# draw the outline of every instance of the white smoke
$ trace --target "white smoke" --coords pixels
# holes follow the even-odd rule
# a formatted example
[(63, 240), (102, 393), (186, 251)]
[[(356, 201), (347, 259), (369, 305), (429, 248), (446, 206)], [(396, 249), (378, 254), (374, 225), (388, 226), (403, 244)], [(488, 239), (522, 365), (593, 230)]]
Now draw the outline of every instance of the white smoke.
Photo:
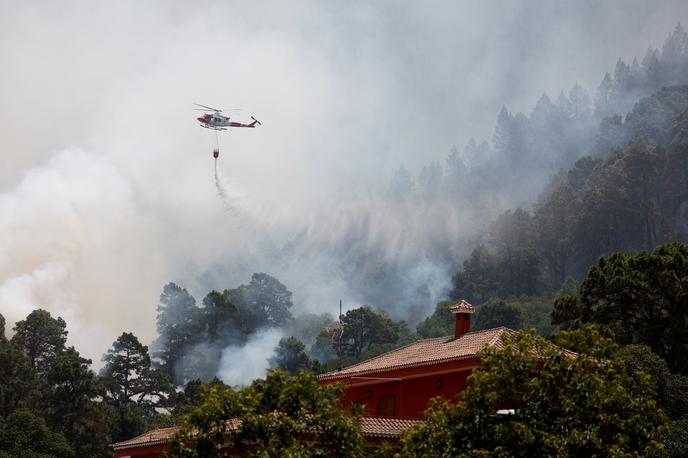
[[(119, 330), (110, 329), (109, 322), (119, 322), (122, 314), (131, 309), (130, 304), (150, 300), (137, 294), (148, 281), (145, 277), (130, 274), (133, 266), (144, 267), (154, 279), (159, 270), (154, 239), (146, 230), (146, 218), (142, 216), (133, 197), (129, 183), (106, 159), (80, 149), (72, 148), (59, 153), (44, 163), (27, 172), (17, 186), (0, 195), (0, 277), (0, 311), (10, 324), (23, 319), (35, 308), (44, 308), (56, 316), (62, 316), (68, 323), (69, 341), (95, 360), (111, 343)], [(130, 328), (142, 329), (143, 319), (149, 328), (152, 315), (145, 310), (127, 317)]]
[(46, 264), (36, 266), (32, 271), (7, 278), (0, 285), (0, 309), (5, 317), (12, 322), (26, 317), (38, 304), (42, 304), (47, 298), (54, 306), (49, 308), (62, 309), (68, 302), (64, 296), (66, 292), (60, 287), (67, 279), (69, 269), (58, 263), (47, 261)]
[(269, 366), (269, 360), (275, 353), (276, 348), (283, 335), (281, 331), (273, 328), (256, 331), (249, 339), (244, 346), (228, 346), (222, 352), (220, 367), (218, 371), (218, 377), (225, 383), (232, 386), (243, 386), (248, 384), (256, 378), (264, 377)]

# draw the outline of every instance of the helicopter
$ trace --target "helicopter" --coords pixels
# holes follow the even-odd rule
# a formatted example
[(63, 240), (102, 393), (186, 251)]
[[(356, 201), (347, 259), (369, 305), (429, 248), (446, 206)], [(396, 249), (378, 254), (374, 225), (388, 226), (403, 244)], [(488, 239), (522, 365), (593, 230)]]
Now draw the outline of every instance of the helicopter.
[[(213, 156), (216, 160), (219, 156), (219, 141), (216, 132), (226, 130), (230, 127), (236, 127), (255, 128), (256, 125), (262, 125), (255, 117), (251, 116), (253, 122), (246, 124), (238, 122), (230, 121), (230, 117), (220, 114), (223, 110), (196, 103), (194, 104), (202, 108), (195, 109), (199, 111), (204, 111), (204, 115), (196, 119), (201, 123), (200, 126), (215, 131), (216, 143), (216, 147), (213, 151)], [(212, 113), (207, 113), (207, 111), (212, 111)]]
[(196, 119), (201, 123), (200, 126), (206, 128), (218, 131), (219, 130), (227, 130), (228, 127), (236, 127), (255, 128), (256, 125), (262, 125), (255, 117), (251, 116), (252, 122), (247, 124), (231, 121), (229, 116), (225, 116), (221, 114), (222, 110), (195, 103), (197, 104), (194, 104), (203, 108), (196, 110), (201, 111), (211, 111), (214, 113), (206, 113), (202, 116)]

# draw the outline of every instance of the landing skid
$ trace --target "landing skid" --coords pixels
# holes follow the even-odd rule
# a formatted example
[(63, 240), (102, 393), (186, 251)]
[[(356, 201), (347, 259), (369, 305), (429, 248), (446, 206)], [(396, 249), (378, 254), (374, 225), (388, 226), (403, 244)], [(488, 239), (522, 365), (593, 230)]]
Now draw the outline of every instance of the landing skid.
[(208, 126), (201, 124), (199, 124), (201, 127), (212, 130), (219, 131), (224, 131), (228, 129), (226, 128), (218, 127), (214, 127)]

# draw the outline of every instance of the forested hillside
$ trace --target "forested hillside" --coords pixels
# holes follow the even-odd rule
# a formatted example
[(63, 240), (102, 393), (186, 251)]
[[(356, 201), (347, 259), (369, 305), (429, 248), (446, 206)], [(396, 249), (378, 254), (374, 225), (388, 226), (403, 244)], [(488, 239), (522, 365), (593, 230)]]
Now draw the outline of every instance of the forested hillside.
[[(356, 222), (326, 228), (332, 236), (323, 244), (309, 245), (309, 233), (295, 238), (285, 251), (299, 253), (298, 261), (309, 262), (313, 250), (331, 254), (345, 283), (351, 285), (364, 302), (376, 304), (394, 316), (414, 322), (419, 319), (414, 310), (446, 293), (446, 272), (462, 271), (463, 260), (474, 264), (479, 253), (470, 253), (477, 242), (495, 252), (497, 245), (518, 243), (523, 252), (509, 262), (519, 262), (519, 273), (510, 268), (509, 279), (500, 295), (532, 294), (558, 288), (568, 275), (579, 280), (598, 255), (621, 249), (646, 249), (662, 241), (673, 240), (670, 234), (658, 233), (677, 222), (652, 222), (665, 227), (649, 229), (650, 245), (628, 240), (641, 234), (615, 234), (613, 226), (599, 248), (577, 246), (574, 263), (570, 235), (551, 241), (565, 215), (554, 217), (555, 201), (569, 198), (566, 181), (593, 214), (607, 211), (600, 206), (628, 206), (641, 190), (632, 188), (621, 203), (622, 195), (593, 199), (592, 192), (605, 193), (603, 186), (612, 186), (612, 176), (591, 175), (599, 160), (605, 163), (604, 174), (611, 174), (612, 156), (643, 148), (668, 156), (661, 167), (681, 169), (679, 146), (686, 135), (680, 115), (686, 108), (685, 90), (674, 87), (688, 84), (688, 35), (679, 23), (660, 49), (649, 48), (643, 59), (634, 59), (631, 66), (619, 59), (611, 72), (606, 73), (593, 94), (578, 84), (555, 96), (543, 93), (529, 113), (514, 112), (505, 107), (497, 114), (492, 139), (469, 139), (461, 149), (453, 145), (443, 163), (433, 161), (414, 171), (402, 165), (389, 182), (387, 195), (365, 196), (367, 211), (349, 213), (348, 207), (339, 211)], [(552, 227), (548, 234), (534, 234), (526, 225)], [(670, 208), (662, 208), (662, 218), (677, 219)], [(623, 225), (622, 214), (610, 225)], [(614, 168), (629, 166), (627, 158)], [(577, 229), (583, 230), (582, 219)]]
[(686, 114), (688, 107), (688, 86), (673, 86), (641, 100), (618, 126), (612, 140), (609, 132), (601, 132), (598, 141), (616, 144), (605, 157), (584, 156), (570, 168), (557, 174), (539, 198), (532, 211), (518, 209), (506, 211), (491, 224), (489, 232), (464, 263), (464, 269), (453, 277), (453, 297), (465, 296), (478, 303), (496, 296), (502, 297), (539, 294), (559, 289), (569, 277), (579, 281), (600, 256), (619, 251), (630, 252), (653, 249), (657, 244), (678, 240), (688, 240), (688, 167), (688, 151), (685, 146)]

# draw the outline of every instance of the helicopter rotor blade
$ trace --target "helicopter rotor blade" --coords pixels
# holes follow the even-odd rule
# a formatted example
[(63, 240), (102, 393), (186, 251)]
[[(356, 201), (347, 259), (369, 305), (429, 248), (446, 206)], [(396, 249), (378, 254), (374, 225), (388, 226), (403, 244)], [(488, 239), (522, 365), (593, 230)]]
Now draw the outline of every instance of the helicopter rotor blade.
[(216, 111), (218, 112), (222, 111), (222, 110), (214, 108), (200, 104), (196, 103), (193, 103), (198, 106), (199, 106), (208, 110)]

